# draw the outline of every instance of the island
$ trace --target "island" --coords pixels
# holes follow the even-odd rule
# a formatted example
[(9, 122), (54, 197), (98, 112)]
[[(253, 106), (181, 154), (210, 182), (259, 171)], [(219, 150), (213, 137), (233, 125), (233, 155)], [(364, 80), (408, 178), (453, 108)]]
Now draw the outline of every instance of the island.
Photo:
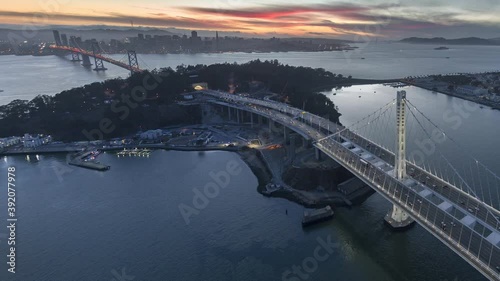
[(485, 39), (476, 37), (472, 37), (452, 39), (448, 39), (441, 37), (427, 38), (411, 37), (409, 38), (405, 38), (399, 41), (403, 43), (420, 44), (424, 44), (447, 45), (500, 45), (500, 41), (497, 39)]
[(68, 164), (104, 172), (113, 168), (95, 159), (102, 152), (114, 153), (118, 156), (139, 157), (147, 156), (155, 149), (196, 151), (225, 150), (237, 152), (257, 176), (259, 183), (257, 190), (265, 196), (283, 197), (309, 207), (344, 206), (360, 203), (373, 193), (371, 189), (329, 157), (316, 158), (314, 149), (298, 135), (285, 138), (281, 135), (283, 128), (275, 130), (272, 125), (249, 123), (248, 117), (243, 122), (244, 116), (207, 106), (205, 90), (212, 89), (259, 99), (278, 101), (316, 114), (338, 124), (340, 114), (332, 101), (319, 92), (325, 89), (364, 83), (379, 83), (388, 81), (363, 80), (332, 73), (321, 69), (283, 65), (276, 60), (270, 61), (255, 60), (244, 64), (225, 64), (181, 66), (137, 73), (126, 79), (113, 79), (65, 91), (54, 96), (39, 96), (30, 101), (16, 100), (0, 107), (0, 125), (3, 129), (0, 133), (0, 155), (24, 155), (35, 158), (39, 154), (52, 154), (57, 152), (69, 155)]

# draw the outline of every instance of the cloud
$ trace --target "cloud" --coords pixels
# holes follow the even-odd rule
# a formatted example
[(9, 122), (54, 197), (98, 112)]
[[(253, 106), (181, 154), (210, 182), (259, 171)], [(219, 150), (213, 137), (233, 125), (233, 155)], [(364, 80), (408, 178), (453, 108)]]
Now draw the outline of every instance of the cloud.
[(319, 13), (341, 16), (347, 16), (357, 14), (362, 12), (365, 13), (372, 10), (386, 9), (390, 7), (395, 7), (398, 5), (392, 4), (365, 6), (350, 4), (318, 4), (316, 5), (294, 5), (288, 6), (270, 5), (258, 8), (236, 9), (221, 9), (211, 8), (189, 7), (184, 7), (183, 9), (189, 12), (210, 15), (223, 15), (228, 17), (260, 19), (286, 19), (287, 17), (299, 15)]
[[(500, 18), (496, 12), (500, 7), (485, 8), (487, 3), (496, 0), (478, 0), (478, 7), (475, 11), (468, 1), (460, 0), (452, 5), (444, 1), (430, 0), (415, 1), (407, 0), (400, 0), (396, 3), (366, 4), (369, 0), (359, 0), (355, 3), (334, 2), (319, 4), (294, 4), (286, 5), (268, 4), (259, 6), (241, 3), (233, 8), (223, 7), (219, 9), (203, 7), (171, 6), (167, 9), (160, 7), (156, 9), (149, 7), (134, 7), (144, 13), (126, 14), (111, 12), (87, 15), (60, 13), (48, 15), (51, 23), (87, 24), (129, 25), (132, 20), (136, 25), (163, 27), (174, 27), (188, 29), (230, 31), (239, 31), (249, 34), (263, 35), (275, 33), (297, 35), (347, 36), (356, 35), (391, 37), (424, 36), (449, 34), (469, 36), (483, 34), (487, 36), (498, 37)], [(32, 17), (34, 13), (0, 11), (0, 22), (12, 23), (13, 19), (20, 20)], [(474, 31), (474, 34), (465, 34), (466, 31)], [(497, 32), (496, 36), (491, 34)]]
[[(231, 21), (215, 20), (209, 20), (196, 18), (182, 17), (174, 17), (158, 14), (154, 17), (144, 17), (110, 12), (112, 13), (101, 15), (84, 15), (59, 13), (49, 14), (47, 16), (51, 22), (61, 22), (81, 24), (83, 22), (89, 22), (103, 24), (116, 24), (129, 25), (131, 20), (137, 25), (170, 27), (170, 26), (182, 28), (218, 29), (223, 30), (231, 30), (235, 29), (235, 25)], [(0, 11), (0, 19), (3, 17), (13, 18), (21, 20), (29, 20), (35, 16), (38, 13), (5, 11)], [(238, 27), (237, 30), (246, 30), (246, 27)], [(36, 21), (34, 24), (38, 24)]]

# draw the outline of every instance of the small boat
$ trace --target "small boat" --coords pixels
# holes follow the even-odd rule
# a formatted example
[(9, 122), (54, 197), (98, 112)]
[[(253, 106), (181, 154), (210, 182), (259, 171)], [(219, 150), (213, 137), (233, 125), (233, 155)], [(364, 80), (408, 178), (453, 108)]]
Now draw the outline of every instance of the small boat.
[(361, 96), (358, 97), (361, 98)]
[(0, 93), (3, 92), (5, 91), (0, 89)]

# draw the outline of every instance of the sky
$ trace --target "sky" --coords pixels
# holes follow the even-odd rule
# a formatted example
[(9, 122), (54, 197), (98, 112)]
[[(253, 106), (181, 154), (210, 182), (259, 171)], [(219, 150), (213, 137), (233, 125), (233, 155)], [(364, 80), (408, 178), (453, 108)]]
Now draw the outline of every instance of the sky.
[(84, 1), (70, 0), (23, 0), (21, 1), (5, 1), (0, 8), (0, 25), (16, 26), (75, 25), (73, 26), (95, 25), (122, 26), (172, 28), (203, 31), (240, 32), (249, 36), (264, 36), (318, 37), (362, 40), (367, 38), (398, 39), (412, 36), (425, 37), (445, 37), (449, 38), (468, 37), (500, 38), (500, 0), (401, 0), (397, 1), (381, 0), (317, 1), (306, 0), (296, 1), (272, 0), (266, 1), (222, 0), (105, 0), (88, 0)]

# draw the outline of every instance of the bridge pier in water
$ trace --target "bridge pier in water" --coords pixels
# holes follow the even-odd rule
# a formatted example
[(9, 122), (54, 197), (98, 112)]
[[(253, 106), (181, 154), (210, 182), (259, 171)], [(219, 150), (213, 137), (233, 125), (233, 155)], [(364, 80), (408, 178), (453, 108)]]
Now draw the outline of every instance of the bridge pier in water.
[[(397, 136), (395, 161), (394, 172), (397, 180), (402, 181), (406, 178), (406, 107), (406, 91), (397, 91), (397, 106), (396, 110), (397, 120)], [(393, 205), (393, 208), (386, 215), (384, 219), (390, 226), (396, 229), (402, 229), (411, 226), (415, 221), (402, 209), (398, 205)]]
[(79, 54), (75, 52), (73, 52), (71, 53), (72, 57), (71, 61), (76, 62), (82, 61), (81, 60)]
[(92, 65), (91, 60), (90, 62), (90, 57), (86, 55), (82, 55), (82, 66), (87, 67), (91, 67)]

